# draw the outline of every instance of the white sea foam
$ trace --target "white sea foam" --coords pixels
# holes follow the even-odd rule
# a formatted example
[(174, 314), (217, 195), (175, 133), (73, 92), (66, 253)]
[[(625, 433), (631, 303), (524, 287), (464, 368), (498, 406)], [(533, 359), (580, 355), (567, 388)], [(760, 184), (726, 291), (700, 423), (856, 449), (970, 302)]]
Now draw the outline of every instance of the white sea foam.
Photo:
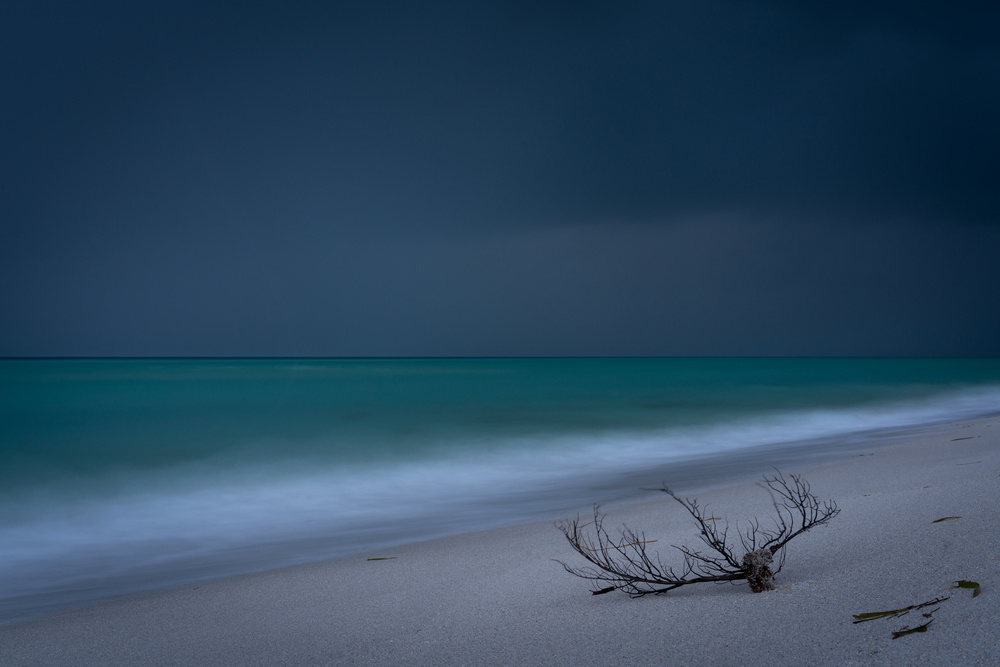
[(176, 585), (201, 578), (267, 568), (384, 547), (397, 543), (556, 514), (590, 500), (580, 496), (587, 483), (650, 469), (668, 470), (672, 463), (709, 455), (982, 415), (1000, 408), (1000, 387), (952, 392), (935, 398), (862, 408), (816, 410), (745, 418), (722, 423), (656, 431), (610, 432), (584, 437), (519, 438), (442, 457), (396, 463), (336, 465), (305, 462), (221, 468), (214, 464), (187, 465), (119, 485), (119, 492), (60, 503), (56, 496), (34, 504), (23, 498), (17, 516), (0, 526), (0, 621), (56, 605), (154, 587)]

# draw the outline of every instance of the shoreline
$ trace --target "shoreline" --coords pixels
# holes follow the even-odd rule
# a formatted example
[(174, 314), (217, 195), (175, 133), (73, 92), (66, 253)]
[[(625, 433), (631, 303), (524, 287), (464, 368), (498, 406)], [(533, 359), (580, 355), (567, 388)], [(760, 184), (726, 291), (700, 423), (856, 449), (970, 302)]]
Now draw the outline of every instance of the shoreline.
[[(561, 534), (549, 520), (420, 542), (357, 556), (221, 579), (176, 589), (127, 597), (0, 627), (0, 664), (138, 664), (143, 663), (216, 664), (554, 664), (585, 663), (791, 664), (808, 661), (833, 664), (904, 664), (930, 658), (934, 662), (989, 663), (999, 658), (1000, 616), (995, 600), (1000, 582), (1000, 415), (940, 425), (903, 442), (878, 445), (845, 461), (782, 471), (803, 474), (820, 499), (833, 498), (843, 510), (830, 524), (799, 536), (788, 546), (785, 567), (776, 577), (776, 591), (755, 595), (744, 585), (688, 585), (664, 595), (632, 599), (621, 593), (592, 597), (590, 583), (566, 574), (553, 559), (577, 562)], [(607, 527), (626, 523), (660, 540), (664, 561), (677, 562), (667, 544), (698, 541), (690, 517), (659, 493), (649, 499), (608, 505)], [(688, 494), (732, 519), (767, 515), (768, 495), (751, 482)], [(898, 608), (949, 595), (940, 605), (927, 632), (892, 640), (890, 633), (923, 620), (917, 613), (853, 625), (851, 614)], [(982, 595), (950, 587), (960, 579), (979, 581)], [(961, 518), (933, 524), (947, 515)]]
[[(137, 535), (133, 547), (123, 541), (121, 552), (97, 539), (73, 559), (67, 553), (61, 565), (50, 562), (47, 571), (16, 570), (4, 581), (6, 597), (0, 597), (0, 627), (108, 601), (206, 583), (215, 580), (306, 564), (359, 556), (369, 551), (522, 524), (586, 510), (591, 504), (614, 505), (630, 504), (659, 495), (642, 489), (658, 488), (665, 483), (680, 493), (689, 494), (742, 483), (756, 483), (760, 473), (774, 469), (795, 470), (848, 460), (860, 451), (881, 447), (941, 428), (943, 421), (856, 431), (799, 440), (776, 440), (767, 444), (747, 446), (617, 473), (592, 465), (586, 473), (534, 491), (529, 483), (502, 498), (496, 510), (487, 506), (476, 490), (450, 515), (440, 507), (431, 514), (421, 512), (420, 506), (405, 502), (399, 515), (386, 514), (372, 524), (348, 526), (348, 530), (331, 530), (331, 525), (318, 525), (316, 533), (303, 533), (296, 539), (262, 540), (221, 550), (209, 544), (196, 556), (174, 557), (169, 548), (185, 545), (185, 538), (179, 534), (159, 540), (169, 549), (160, 555), (137, 547), (157, 542)], [(77, 532), (88, 523), (85, 515), (74, 525), (63, 526)], [(9, 594), (22, 579), (25, 583), (19, 596)], [(381, 482), (391, 496), (392, 484), (384, 478)], [(187, 543), (189, 549), (200, 534), (196, 530)], [(61, 582), (43, 581), (62, 572)], [(577, 460), (588, 461), (588, 454), (577, 454)], [(102, 548), (107, 557), (102, 565), (99, 552)], [(303, 523), (301, 515), (291, 519)], [(12, 544), (19, 544), (15, 533)]]

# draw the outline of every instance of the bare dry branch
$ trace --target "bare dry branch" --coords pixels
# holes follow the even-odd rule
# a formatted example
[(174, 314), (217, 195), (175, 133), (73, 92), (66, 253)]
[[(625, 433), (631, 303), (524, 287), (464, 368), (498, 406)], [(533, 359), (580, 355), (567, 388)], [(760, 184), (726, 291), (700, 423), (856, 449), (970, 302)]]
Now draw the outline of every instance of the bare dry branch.
[(573, 549), (590, 564), (578, 568), (557, 560), (570, 574), (596, 582), (601, 585), (594, 595), (620, 589), (635, 597), (666, 592), (687, 584), (747, 580), (753, 593), (773, 589), (772, 579), (783, 567), (785, 556), (785, 547), (792, 539), (816, 526), (826, 524), (840, 512), (834, 500), (820, 502), (811, 491), (808, 483), (798, 475), (785, 476), (776, 471), (774, 475), (765, 475), (763, 482), (771, 497), (774, 510), (773, 527), (763, 527), (757, 518), (750, 519), (741, 531), (738, 525), (734, 528), (741, 550), (738, 554), (729, 540), (729, 523), (714, 516), (707, 518), (697, 500), (679, 497), (665, 486), (660, 489), (682, 505), (697, 523), (701, 540), (710, 551), (702, 552), (683, 545), (672, 545), (684, 558), (677, 568), (664, 565), (658, 554), (650, 554), (645, 546), (657, 540), (647, 540), (645, 534), (623, 526), (620, 539), (614, 537), (604, 528), (604, 517), (598, 505), (594, 505), (593, 520), (582, 523), (579, 516), (558, 526)]

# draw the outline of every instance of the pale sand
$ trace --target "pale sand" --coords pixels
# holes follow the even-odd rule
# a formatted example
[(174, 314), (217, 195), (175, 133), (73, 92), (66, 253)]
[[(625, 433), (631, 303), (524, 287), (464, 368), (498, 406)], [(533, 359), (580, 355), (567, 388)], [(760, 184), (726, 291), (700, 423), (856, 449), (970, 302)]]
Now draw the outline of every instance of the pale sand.
[[(821, 498), (835, 498), (843, 512), (829, 524), (794, 539), (774, 592), (753, 595), (743, 583), (687, 586), (664, 595), (632, 599), (621, 593), (591, 597), (588, 583), (565, 573), (552, 558), (572, 559), (572, 553), (552, 523), (545, 522), (425, 542), (373, 554), (235, 578), (97, 605), (0, 629), (0, 665), (154, 664), (225, 665), (402, 664), (440, 665), (651, 664), (718, 665), (883, 664), (1000, 665), (1000, 417), (946, 425), (909, 443), (880, 448), (841, 464), (801, 471)], [(645, 530), (671, 560), (670, 542), (697, 540), (686, 513), (666, 496), (651, 492), (649, 502), (611, 508), (608, 526), (623, 521)], [(767, 494), (751, 485), (697, 493), (713, 514), (734, 518), (767, 512)], [(918, 611), (901, 618), (852, 624), (853, 613), (891, 609), (951, 595), (939, 608), (928, 632), (891, 639), (892, 632), (925, 621)], [(981, 583), (982, 595), (950, 588), (959, 578)], [(393, 556), (392, 560), (368, 561), (369, 556)], [(962, 517), (932, 524), (944, 516)]]

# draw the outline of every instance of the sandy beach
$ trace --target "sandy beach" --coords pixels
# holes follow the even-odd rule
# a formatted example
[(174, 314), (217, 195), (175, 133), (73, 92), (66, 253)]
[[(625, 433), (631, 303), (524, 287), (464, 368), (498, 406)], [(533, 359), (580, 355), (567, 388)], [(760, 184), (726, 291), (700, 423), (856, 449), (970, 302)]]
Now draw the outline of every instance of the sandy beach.
[[(415, 664), (419, 665), (648, 664), (722, 665), (871, 664), (998, 664), (1000, 649), (1000, 416), (943, 425), (906, 443), (874, 448), (839, 464), (799, 470), (819, 498), (836, 500), (842, 513), (829, 523), (792, 540), (775, 591), (752, 595), (745, 583), (692, 585), (661, 595), (632, 599), (620, 592), (592, 597), (590, 583), (567, 574), (553, 558), (578, 563), (553, 520), (413, 544), (376, 553), (216, 581), (163, 592), (121, 599), (0, 628), (0, 665), (266, 665)], [(689, 516), (665, 495), (652, 492), (646, 502), (608, 507), (607, 526), (626, 524), (645, 531), (667, 562), (680, 561), (669, 544), (695, 544), (698, 536)], [(752, 484), (693, 493), (715, 515), (735, 520), (769, 513), (769, 497), (760, 487)], [(902, 608), (942, 597), (948, 600), (903, 616), (854, 624), (852, 614)], [(893, 639), (893, 632), (927, 622), (921, 613), (935, 608), (928, 631)], [(979, 582), (981, 594), (953, 586), (958, 579)]]

